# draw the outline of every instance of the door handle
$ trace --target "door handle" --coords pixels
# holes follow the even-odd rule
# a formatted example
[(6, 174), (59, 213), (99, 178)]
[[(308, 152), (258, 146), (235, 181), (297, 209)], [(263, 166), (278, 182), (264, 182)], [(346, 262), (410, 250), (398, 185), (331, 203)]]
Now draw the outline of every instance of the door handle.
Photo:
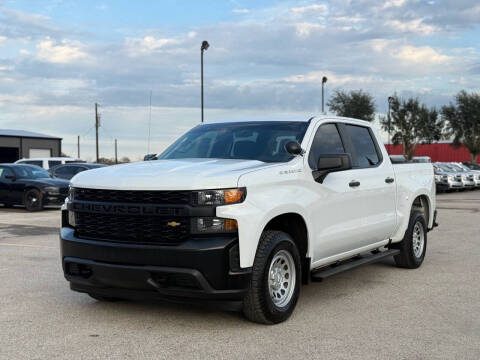
[(393, 183), (394, 182), (394, 178), (390, 177), (387, 177), (385, 180), (386, 183)]
[(358, 187), (360, 186), (360, 182), (358, 181), (352, 180), (349, 184), (350, 187)]

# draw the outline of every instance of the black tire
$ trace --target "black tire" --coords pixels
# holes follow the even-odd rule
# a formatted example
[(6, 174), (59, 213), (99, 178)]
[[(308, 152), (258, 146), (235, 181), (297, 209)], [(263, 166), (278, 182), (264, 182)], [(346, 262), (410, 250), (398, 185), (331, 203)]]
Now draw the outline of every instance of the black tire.
[(27, 210), (30, 211), (38, 211), (43, 209), (43, 202), (42, 195), (40, 191), (36, 189), (29, 189), (31, 190), (27, 190), (24, 196), (24, 204)]
[[(254, 322), (265, 324), (274, 324), (282, 322), (288, 319), (292, 313), (296, 305), (299, 296), (301, 280), (301, 264), (299, 252), (293, 240), (288, 234), (278, 231), (264, 231), (261, 236), (252, 270), (252, 275), (243, 304), (243, 312), (248, 319)], [(278, 253), (289, 254), (295, 267), (295, 283), (291, 285), (291, 293), (289, 301), (280, 307), (275, 304), (270, 293), (270, 289), (268, 283), (269, 272), (272, 261)], [(279, 291), (283, 291), (282, 287)]]
[(103, 302), (114, 302), (121, 301), (121, 299), (113, 297), (108, 297), (94, 294), (90, 293), (88, 295), (92, 298), (98, 301)]
[[(426, 253), (427, 245), (427, 224), (424, 215), (417, 211), (412, 211), (410, 217), (409, 224), (403, 239), (399, 244), (397, 248), (401, 251), (399, 255), (394, 256), (394, 259), (397, 266), (404, 268), (414, 269), (420, 267), (423, 262)], [(420, 253), (420, 248), (416, 246), (417, 251), (414, 250), (414, 230), (417, 234), (423, 235), (423, 248)]]

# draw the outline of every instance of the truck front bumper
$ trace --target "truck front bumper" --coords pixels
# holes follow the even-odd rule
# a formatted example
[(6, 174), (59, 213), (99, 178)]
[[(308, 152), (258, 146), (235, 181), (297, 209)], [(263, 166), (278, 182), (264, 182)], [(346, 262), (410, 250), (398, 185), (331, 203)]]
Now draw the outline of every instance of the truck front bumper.
[(217, 236), (194, 238), (176, 246), (159, 246), (117, 243), (76, 238), (73, 228), (62, 227), (60, 233), (62, 264), (65, 277), (69, 282), (72, 290), (96, 295), (137, 300), (144, 299), (160, 299), (184, 302), (215, 302), (230, 303), (228, 308), (240, 308), (250, 276), (250, 269), (239, 269), (238, 239), (234, 237), (221, 237)]

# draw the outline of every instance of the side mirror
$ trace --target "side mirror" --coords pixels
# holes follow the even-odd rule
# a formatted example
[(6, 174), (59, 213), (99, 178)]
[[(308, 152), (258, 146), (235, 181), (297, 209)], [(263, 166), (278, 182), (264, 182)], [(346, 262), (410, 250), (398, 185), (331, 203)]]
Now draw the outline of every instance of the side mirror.
[(5, 175), (6, 180), (7, 179), (11, 179), (10, 180), (14, 181), (16, 180), (16, 176), (14, 175)]
[(285, 144), (285, 150), (292, 155), (296, 156), (299, 155), (303, 155), (304, 153), (304, 151), (299, 143), (295, 141), (291, 141)]
[(319, 158), (317, 164), (317, 169), (312, 172), (315, 182), (323, 183), (324, 180), (329, 173), (341, 171), (348, 170), (352, 168), (350, 154), (322, 154)]

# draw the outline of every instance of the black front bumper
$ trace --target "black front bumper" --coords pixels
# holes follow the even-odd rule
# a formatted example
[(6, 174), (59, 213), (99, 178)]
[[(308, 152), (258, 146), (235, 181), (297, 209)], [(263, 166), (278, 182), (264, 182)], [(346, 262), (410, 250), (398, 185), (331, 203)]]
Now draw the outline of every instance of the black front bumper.
[(240, 269), (238, 255), (238, 239), (234, 237), (221, 237), (217, 236), (193, 238), (177, 246), (158, 246), (120, 243), (81, 239), (75, 236), (74, 230), (68, 227), (62, 227), (60, 235), (62, 263), (65, 276), (69, 282), (72, 290), (104, 296), (134, 299), (162, 299), (178, 301), (209, 302), (213, 301), (240, 302), (243, 298), (247, 284), (250, 278), (250, 269)]

